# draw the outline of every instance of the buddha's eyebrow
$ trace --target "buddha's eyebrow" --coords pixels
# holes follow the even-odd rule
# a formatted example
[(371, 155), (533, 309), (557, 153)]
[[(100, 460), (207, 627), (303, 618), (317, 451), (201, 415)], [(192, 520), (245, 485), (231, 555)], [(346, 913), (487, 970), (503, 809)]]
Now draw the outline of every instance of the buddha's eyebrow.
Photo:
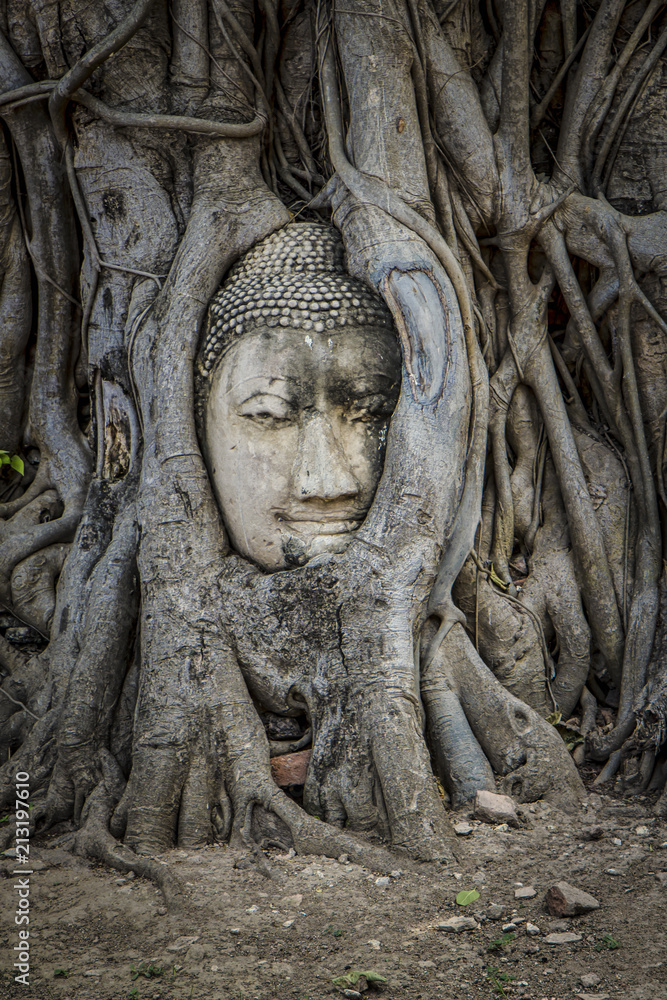
[[(225, 390), (226, 395), (231, 393), (249, 383), (256, 382), (262, 384), (271, 386), (275, 383), (289, 383), (290, 380), (279, 376), (257, 375), (253, 376), (249, 376), (234, 383)], [(259, 388), (257, 391), (261, 391)]]
[(384, 372), (364, 372), (362, 376), (348, 377), (341, 376), (335, 383), (337, 387), (346, 386), (353, 388), (356, 392), (368, 394), (376, 393), (379, 390), (378, 381), (387, 382), (391, 383), (388, 387), (383, 384), (382, 391), (388, 391), (401, 382), (396, 376), (390, 375)]

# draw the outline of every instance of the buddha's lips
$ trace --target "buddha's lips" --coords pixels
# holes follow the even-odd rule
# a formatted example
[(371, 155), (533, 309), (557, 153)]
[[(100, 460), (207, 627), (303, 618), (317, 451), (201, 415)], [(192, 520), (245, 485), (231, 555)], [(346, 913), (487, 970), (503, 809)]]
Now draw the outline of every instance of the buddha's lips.
[(326, 513), (321, 512), (288, 513), (284, 511), (274, 511), (277, 520), (286, 524), (297, 534), (311, 535), (334, 535), (348, 533), (357, 529), (363, 520), (365, 515), (359, 512), (346, 516), (342, 516), (340, 511), (335, 513), (330, 512)]

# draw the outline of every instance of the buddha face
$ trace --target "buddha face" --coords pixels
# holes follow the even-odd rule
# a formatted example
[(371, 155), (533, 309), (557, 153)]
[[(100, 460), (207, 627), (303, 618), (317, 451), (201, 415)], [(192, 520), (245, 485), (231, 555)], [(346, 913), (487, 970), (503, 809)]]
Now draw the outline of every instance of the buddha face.
[(344, 328), (320, 333), (284, 328), (260, 330), (242, 337), (228, 350), (212, 379), (205, 415), (205, 442), (213, 483), (233, 548), (266, 570), (273, 571), (303, 564), (318, 554), (343, 551), (367, 513), (381, 475), (387, 426), (399, 396), (401, 355), (393, 333), (385, 329)]

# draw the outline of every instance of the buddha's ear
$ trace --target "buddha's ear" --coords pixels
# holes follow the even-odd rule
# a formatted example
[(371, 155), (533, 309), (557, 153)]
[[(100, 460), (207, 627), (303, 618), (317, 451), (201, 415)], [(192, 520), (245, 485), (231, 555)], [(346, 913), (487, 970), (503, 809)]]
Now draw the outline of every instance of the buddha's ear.
[(350, 270), (380, 291), (392, 312), (403, 354), (403, 371), (400, 397), (388, 431), (384, 469), (376, 495), (360, 534), (388, 552), (390, 564), (396, 566), (406, 559), (418, 559), (433, 581), (437, 572), (444, 540), (449, 536), (466, 480), (466, 459), (470, 417), (471, 381), (461, 312), (455, 291), (432, 251), (415, 235), (377, 208), (356, 206), (355, 210), (340, 215)]

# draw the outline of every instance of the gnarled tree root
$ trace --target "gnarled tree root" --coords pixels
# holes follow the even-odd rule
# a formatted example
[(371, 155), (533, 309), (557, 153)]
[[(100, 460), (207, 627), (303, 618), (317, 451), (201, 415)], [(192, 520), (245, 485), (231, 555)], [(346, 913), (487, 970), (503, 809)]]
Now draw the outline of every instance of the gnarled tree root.
[[(584, 797), (584, 788), (575, 766), (559, 734), (536, 712), (505, 690), (479, 657), (461, 625), (455, 623), (447, 634), (438, 652), (426, 669), (425, 679), (433, 691), (438, 687), (455, 692), (473, 735), (496, 774), (503, 776), (503, 788), (521, 801), (532, 801), (543, 797), (568, 810), (575, 809)], [(469, 786), (469, 796), (473, 794), (474, 788)]]

